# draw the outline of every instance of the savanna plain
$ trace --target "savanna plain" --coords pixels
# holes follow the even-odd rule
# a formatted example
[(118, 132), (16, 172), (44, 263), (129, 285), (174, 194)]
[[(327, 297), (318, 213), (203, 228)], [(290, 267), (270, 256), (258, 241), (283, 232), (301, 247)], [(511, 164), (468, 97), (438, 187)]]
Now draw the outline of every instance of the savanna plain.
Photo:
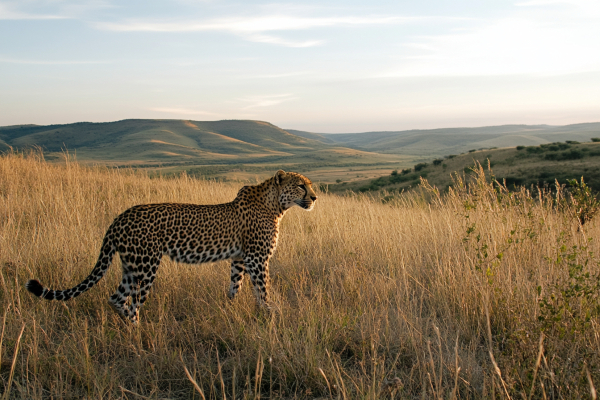
[(140, 326), (131, 326), (112, 311), (107, 301), (120, 281), (120, 262), (117, 256), (103, 281), (79, 297), (66, 303), (40, 300), (24, 290), (27, 279), (36, 278), (49, 288), (64, 289), (79, 283), (93, 268), (105, 230), (117, 215), (134, 204), (161, 202), (212, 204), (232, 201), (241, 185), (194, 179), (186, 175), (163, 178), (129, 170), (82, 166), (69, 159), (60, 165), (46, 163), (41, 155), (8, 153), (0, 157), (0, 294), (2, 326), (0, 336), (0, 389), (3, 399), (188, 399), (324, 398), (361, 399), (597, 398), (595, 386), (600, 379), (599, 225), (593, 217), (594, 202), (583, 186), (509, 191), (481, 167), (466, 181), (456, 175), (454, 187), (443, 195), (424, 181), (419, 190), (383, 202), (378, 195), (335, 195), (321, 192), (313, 212), (291, 209), (283, 219), (279, 244), (271, 263), (273, 314), (258, 310), (248, 283), (234, 302), (228, 301), (229, 266), (226, 262), (196, 266), (179, 264), (164, 259), (148, 301), (142, 309)]

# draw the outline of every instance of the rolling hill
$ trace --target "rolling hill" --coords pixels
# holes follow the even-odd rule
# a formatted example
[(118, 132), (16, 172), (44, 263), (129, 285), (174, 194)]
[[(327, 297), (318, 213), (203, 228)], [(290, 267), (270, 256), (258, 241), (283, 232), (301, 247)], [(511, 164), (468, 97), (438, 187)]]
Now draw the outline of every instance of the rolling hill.
[(72, 124), (41, 126), (27, 125), (0, 127), (0, 150), (29, 148), (39, 145), (50, 159), (65, 150), (75, 153), (79, 161), (113, 164), (127, 164), (136, 165), (157, 163), (164, 164), (226, 164), (268, 162), (317, 162), (333, 157), (337, 160), (365, 157), (370, 158), (379, 156), (360, 150), (347, 148), (292, 134), (267, 122), (238, 120), (215, 121), (159, 120), (125, 120), (116, 122), (102, 123), (81, 122)]
[[(568, 140), (589, 141), (591, 137), (600, 137), (600, 122), (562, 126), (534, 125), (512, 125), (472, 128), (458, 128), (341, 134), (314, 133), (289, 129), (285, 130), (267, 122), (247, 120), (202, 121), (129, 119), (115, 122), (99, 123), (84, 122), (56, 125), (24, 125), (0, 127), (0, 151), (38, 147), (42, 149), (47, 160), (62, 160), (65, 150), (80, 162), (85, 163), (144, 168), (163, 174), (177, 173), (182, 170), (208, 178), (243, 180), (262, 178), (280, 168), (306, 173), (318, 183), (345, 182), (358, 188), (369, 184), (370, 180), (397, 169), (404, 169), (417, 163), (428, 162), (447, 155), (464, 153), (470, 150), (514, 147), (520, 145), (533, 146)], [(454, 161), (443, 162), (451, 169)], [(518, 159), (517, 165), (526, 161)]]
[(568, 179), (578, 179), (582, 177), (596, 191), (600, 190), (600, 142), (597, 138), (595, 142), (580, 143), (576, 141), (557, 142), (535, 146), (519, 146), (511, 148), (481, 150), (438, 158), (432, 162), (415, 164), (412, 168), (398, 168), (391, 173), (377, 178), (329, 185), (329, 192), (342, 192), (350, 190), (357, 192), (374, 191), (399, 192), (419, 186), (421, 176), (431, 184), (443, 190), (453, 185), (452, 174), (457, 173), (466, 180), (478, 163), (487, 170), (488, 162), (497, 180), (505, 183), (510, 190), (518, 186), (554, 186), (555, 178), (562, 184), (566, 184)]
[(450, 154), (462, 153), (474, 149), (513, 147), (520, 145), (536, 145), (566, 140), (589, 141), (591, 137), (600, 136), (600, 123), (585, 123), (562, 126), (536, 125), (510, 125), (470, 128), (454, 128), (423, 130), (417, 130), (337, 134), (315, 133), (286, 129), (291, 133), (309, 139), (320, 141), (325, 144), (335, 144), (359, 150), (384, 154), (398, 154), (429, 157), (433, 158)]

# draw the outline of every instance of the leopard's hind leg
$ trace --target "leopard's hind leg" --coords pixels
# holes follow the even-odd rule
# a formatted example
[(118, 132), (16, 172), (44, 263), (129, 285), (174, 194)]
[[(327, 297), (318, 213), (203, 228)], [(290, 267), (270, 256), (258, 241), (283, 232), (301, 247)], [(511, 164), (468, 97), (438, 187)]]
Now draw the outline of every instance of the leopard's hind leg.
[(228, 295), (229, 299), (234, 299), (238, 292), (241, 288), (243, 283), (244, 275), (246, 272), (243, 259), (239, 258), (240, 259), (234, 258), (231, 264), (231, 278), (230, 287)]
[(124, 271), (121, 283), (119, 285), (116, 291), (109, 299), (109, 303), (117, 313), (130, 320), (129, 309), (127, 306), (128, 297), (130, 296), (132, 287), (131, 286), (131, 282), (133, 281), (131, 273), (127, 273)]
[(135, 264), (130, 263), (123, 255), (121, 255), (122, 271), (122, 280), (114, 294), (109, 299), (109, 303), (115, 311), (127, 319), (132, 320), (130, 312), (130, 308), (128, 305), (128, 300), (132, 293), (134, 286), (134, 276)]
[(160, 262), (160, 256), (153, 256), (146, 259), (140, 267), (139, 265), (137, 270), (134, 274), (131, 296), (131, 303), (129, 309), (129, 318), (135, 325), (139, 320), (139, 311), (146, 300), (155, 279)]

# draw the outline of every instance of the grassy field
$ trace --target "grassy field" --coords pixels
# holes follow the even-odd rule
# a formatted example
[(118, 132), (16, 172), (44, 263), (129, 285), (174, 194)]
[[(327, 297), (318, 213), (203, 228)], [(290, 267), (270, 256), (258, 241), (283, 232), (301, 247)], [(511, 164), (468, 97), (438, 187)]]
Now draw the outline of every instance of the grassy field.
[(365, 163), (355, 162), (342, 163), (338, 162), (288, 163), (241, 164), (211, 165), (183, 167), (153, 168), (145, 168), (152, 175), (173, 176), (184, 172), (190, 176), (202, 179), (232, 182), (239, 184), (254, 183), (265, 180), (273, 175), (273, 171), (280, 169), (288, 170), (310, 175), (313, 182), (320, 185), (334, 184), (338, 182), (363, 182), (367, 179), (377, 178), (384, 174), (388, 174), (401, 163), (408, 168), (415, 162), (413, 158), (407, 156), (393, 162), (382, 160), (373, 160)]
[(419, 186), (421, 177), (425, 178), (432, 184), (444, 191), (453, 184), (452, 175), (456, 172), (462, 175), (473, 173), (473, 168), (477, 163), (487, 166), (489, 161), (496, 179), (505, 180), (509, 188), (517, 186), (547, 185), (553, 186), (556, 178), (563, 184), (569, 179), (584, 178), (593, 188), (600, 189), (600, 141), (583, 143), (571, 141), (544, 144), (536, 146), (520, 146), (509, 148), (479, 150), (457, 155), (449, 155), (425, 162), (420, 162), (408, 167), (398, 167), (386, 175), (373, 179), (360, 179), (328, 185), (331, 192), (358, 191), (370, 191), (385, 190), (389, 192), (399, 192)]
[(284, 217), (279, 245), (271, 266), (276, 314), (269, 317), (258, 311), (248, 286), (233, 303), (226, 299), (229, 276), (228, 264), (182, 265), (164, 259), (152, 292), (143, 309), (139, 327), (129, 326), (113, 313), (107, 301), (121, 277), (118, 258), (103, 280), (84, 295), (65, 303), (43, 301), (26, 292), (23, 284), (32, 277), (53, 288), (68, 288), (80, 282), (93, 267), (104, 233), (114, 217), (133, 204), (170, 201), (219, 204), (233, 199), (240, 185), (188, 178), (149, 178), (145, 173), (102, 168), (87, 168), (75, 163), (48, 164), (37, 156), (5, 155), (0, 157), (0, 299), (3, 323), (0, 338), (0, 390), (5, 398), (141, 399), (338, 398), (342, 399), (419, 398), (470, 399), (491, 398), (591, 398), (600, 377), (600, 267), (598, 262), (600, 227), (595, 219), (580, 228), (573, 203), (551, 193), (510, 192), (486, 182), (482, 169), (467, 187), (460, 182), (444, 197), (428, 187), (385, 204), (368, 194), (341, 197), (321, 192), (314, 211), (292, 210)]
[[(23, 151), (33, 148), (41, 148), (47, 161), (61, 163), (65, 152), (75, 156), (78, 162), (91, 166), (96, 164), (124, 168), (144, 168), (151, 173), (176, 174), (184, 170), (195, 177), (242, 182), (253, 182), (257, 179), (263, 179), (274, 170), (281, 168), (309, 171), (315, 182), (326, 184), (345, 183), (354, 190), (364, 186), (364, 181), (375, 179), (396, 169), (407, 169), (418, 163), (431, 163), (434, 159), (447, 155), (498, 147), (531, 146), (546, 145), (559, 140), (587, 141), (592, 137), (600, 137), (600, 123), (589, 123), (560, 126), (536, 125), (511, 125), (468, 128), (454, 128), (345, 134), (322, 134), (282, 129), (265, 121), (243, 120), (201, 121), (182, 120), (129, 119), (114, 122), (98, 123), (84, 122), (56, 125), (24, 125), (0, 127), (0, 152)], [(450, 172), (456, 163), (445, 162)], [(449, 172), (443, 176), (448, 180)], [(517, 160), (516, 166), (524, 161)]]

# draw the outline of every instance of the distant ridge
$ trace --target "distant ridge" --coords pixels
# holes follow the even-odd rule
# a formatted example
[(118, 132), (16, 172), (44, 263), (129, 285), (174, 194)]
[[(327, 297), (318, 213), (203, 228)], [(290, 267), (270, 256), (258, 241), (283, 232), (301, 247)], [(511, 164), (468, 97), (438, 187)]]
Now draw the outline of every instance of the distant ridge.
[[(323, 151), (327, 152), (339, 148), (322, 142), (292, 134), (268, 122), (248, 120), (234, 120), (212, 121), (129, 119), (119, 121), (102, 123), (84, 122), (50, 125), (21, 125), (0, 127), (0, 150), (6, 151), (11, 148), (20, 150), (39, 146), (50, 157), (65, 150), (76, 153), (78, 160), (94, 162), (141, 164), (156, 163), (174, 163), (201, 164), (253, 162), (263, 162), (281, 160), (296, 161), (300, 159), (312, 160), (324, 158)], [(343, 149), (347, 157), (361, 153), (357, 150)]]
[(422, 130), (388, 131), (378, 131), (359, 133), (344, 133), (336, 134), (307, 132), (289, 129), (287, 131), (296, 135), (320, 141), (325, 144), (335, 144), (360, 150), (385, 154), (396, 154), (422, 156), (440, 156), (455, 153), (461, 153), (469, 150), (496, 147), (514, 147), (518, 145), (536, 145), (566, 140), (589, 141), (592, 136), (600, 137), (600, 122), (593, 122), (561, 126), (541, 125), (506, 125), (482, 127), (430, 129)]
[(591, 137), (600, 137), (600, 122), (560, 126), (538, 125), (509, 125), (469, 128), (456, 128), (336, 134), (318, 133), (280, 128), (266, 121), (243, 120), (202, 121), (159, 119), (127, 119), (119, 121), (99, 123), (89, 122), (49, 125), (20, 125), (0, 127), (0, 151), (22, 150), (34, 147), (40, 147), (50, 161), (65, 150), (76, 155), (78, 160), (84, 162), (124, 165), (202, 165), (252, 163), (299, 164), (332, 164), (393, 162), (407, 156), (430, 160), (443, 155), (462, 153), (473, 149), (513, 147), (519, 145), (535, 145), (566, 140), (589, 141)]

